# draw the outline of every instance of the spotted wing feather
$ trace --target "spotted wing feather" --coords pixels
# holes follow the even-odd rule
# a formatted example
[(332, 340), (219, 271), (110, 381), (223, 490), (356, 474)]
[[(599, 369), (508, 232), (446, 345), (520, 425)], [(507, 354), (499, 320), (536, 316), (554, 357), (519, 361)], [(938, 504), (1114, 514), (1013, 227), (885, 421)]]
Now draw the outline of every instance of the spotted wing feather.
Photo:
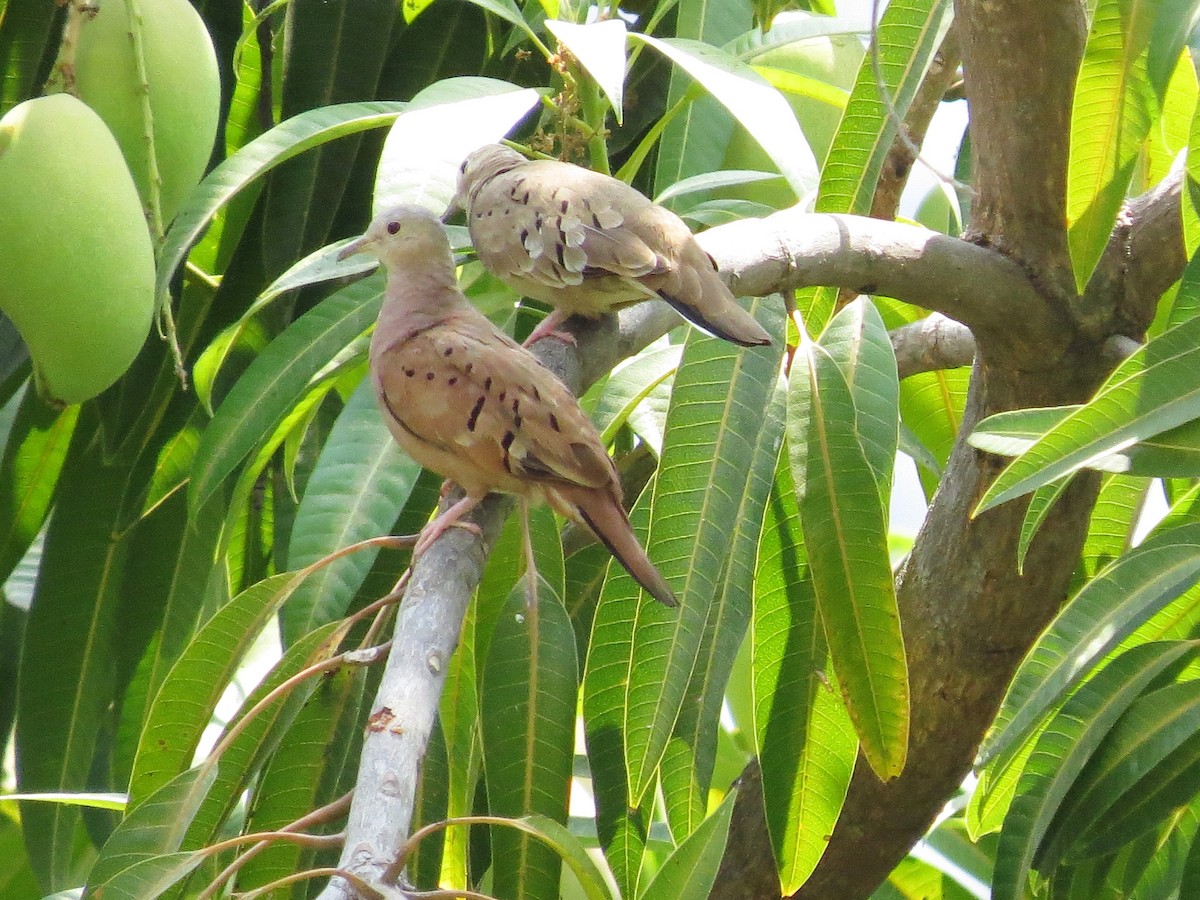
[(431, 449), (426, 460), (412, 453), (424, 465), (467, 486), (522, 493), (527, 482), (596, 487), (612, 481), (612, 466), (591, 423), (562, 383), (533, 356), (487, 323), (457, 320), (438, 324), (412, 335), (384, 350), (376, 364), (378, 388), (399, 428)]

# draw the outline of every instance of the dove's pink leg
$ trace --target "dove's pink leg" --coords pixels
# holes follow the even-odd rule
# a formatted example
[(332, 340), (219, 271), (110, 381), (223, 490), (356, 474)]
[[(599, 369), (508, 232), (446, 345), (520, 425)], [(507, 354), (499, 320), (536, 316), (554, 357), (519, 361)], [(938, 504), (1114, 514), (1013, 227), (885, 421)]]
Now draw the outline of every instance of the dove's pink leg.
[(477, 535), (482, 535), (479, 526), (473, 523), (458, 521), (482, 501), (482, 497), (465, 496), (441, 513), (423, 529), (413, 549), (413, 559), (417, 558), (426, 551), (433, 542), (451, 527), (463, 528)]
[(524, 343), (524, 347), (530, 347), (539, 340), (548, 337), (554, 337), (572, 346), (576, 346), (577, 342), (575, 337), (560, 327), (569, 316), (559, 309), (555, 309), (534, 329)]

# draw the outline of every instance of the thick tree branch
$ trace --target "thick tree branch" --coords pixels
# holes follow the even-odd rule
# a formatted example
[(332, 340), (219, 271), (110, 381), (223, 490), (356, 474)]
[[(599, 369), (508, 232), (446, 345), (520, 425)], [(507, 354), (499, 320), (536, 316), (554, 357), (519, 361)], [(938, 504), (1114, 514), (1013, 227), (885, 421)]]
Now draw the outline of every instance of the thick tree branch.
[(940, 312), (968, 326), (976, 336), (987, 335), (994, 350), (1020, 359), (1030, 368), (1047, 366), (1063, 353), (1069, 338), (1064, 315), (1032, 286), (1028, 273), (1014, 261), (993, 250), (912, 225), (852, 215), (814, 214), (790, 208), (763, 219), (742, 220), (702, 234), (702, 244), (716, 257), (736, 294), (757, 295), (815, 285), (828, 285), (887, 296)]
[(920, 373), (972, 365), (975, 353), (975, 342), (970, 330), (963, 325), (938, 313), (894, 330), (890, 333), (893, 349), (896, 355), (898, 372), (901, 379)]
[(967, 238), (986, 243), (1021, 262), (1047, 295), (1068, 298), (1076, 293), (1067, 245), (1065, 207), (1069, 130), (1075, 78), (1086, 32), (1086, 10), (1084, 0), (1012, 0), (1003, 4), (988, 0), (956, 0), (955, 7), (970, 115), (976, 196)]
[(1147, 192), (1129, 201), (1116, 226), (1100, 261), (1081, 298), (1074, 305), (1073, 315), (1083, 333), (1092, 340), (1101, 341), (1113, 333), (1140, 339), (1153, 319), (1160, 296), (1180, 277), (1187, 260), (1181, 224), (1182, 193), (1186, 176), (1185, 157), (1181, 154), (1166, 177)]

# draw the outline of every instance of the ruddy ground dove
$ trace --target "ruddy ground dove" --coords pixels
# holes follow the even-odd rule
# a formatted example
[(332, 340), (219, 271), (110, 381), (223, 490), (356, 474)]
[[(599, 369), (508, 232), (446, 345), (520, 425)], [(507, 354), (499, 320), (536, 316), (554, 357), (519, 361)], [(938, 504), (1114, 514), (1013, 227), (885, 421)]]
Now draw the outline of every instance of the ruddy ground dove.
[(770, 344), (768, 333), (739, 304), (719, 276), (714, 260), (699, 246), (683, 220), (618, 179), (564, 162), (549, 160), (530, 161), (503, 145), (491, 144), (472, 152), (461, 165), (456, 192), (446, 215), (463, 208), (476, 254), (486, 268), (520, 293), (553, 306), (554, 312), (534, 330), (527, 344), (556, 331), (570, 314), (594, 317), (632, 303), (659, 297), (701, 329), (742, 346)]
[(458, 289), (448, 238), (437, 216), (417, 206), (398, 206), (377, 217), (362, 237), (343, 249), (340, 259), (362, 251), (377, 255), (387, 270), (386, 293), (369, 349), (370, 372), (381, 411), (394, 438), (415, 461), (460, 485), (466, 494), (425, 528), (414, 552), (419, 554), (474, 506), (491, 490), (514, 494), (533, 501), (547, 500), (557, 512), (590, 528), (614, 556), (651, 595), (668, 606), (676, 605), (675, 594), (637, 541), (623, 507), (620, 480), (596, 430), (567, 387), (529, 352), (491, 324)]

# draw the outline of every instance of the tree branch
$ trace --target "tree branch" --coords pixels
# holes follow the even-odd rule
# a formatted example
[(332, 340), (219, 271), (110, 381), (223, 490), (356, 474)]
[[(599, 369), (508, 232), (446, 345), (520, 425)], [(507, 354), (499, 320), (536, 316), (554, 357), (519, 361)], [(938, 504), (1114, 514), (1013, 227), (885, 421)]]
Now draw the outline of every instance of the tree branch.
[(1074, 305), (1073, 315), (1083, 333), (1093, 340), (1102, 341), (1114, 333), (1140, 339), (1153, 319), (1161, 295), (1180, 277), (1187, 260), (1181, 223), (1181, 204), (1186, 171), (1184, 154), (1180, 154), (1166, 177), (1145, 193), (1128, 201), (1083, 296)]
[(906, 113), (902, 132), (896, 136), (881, 169), (880, 177), (872, 200), (871, 217), (889, 220), (894, 218), (899, 208), (900, 199), (911, 172), (915, 157), (913, 148), (922, 144), (931, 121), (947, 91), (958, 78), (958, 68), (961, 58), (956, 25), (952, 24), (935, 55), (923, 80)]
[(1076, 293), (1067, 244), (1065, 206), (1070, 124), (1075, 79), (1086, 33), (1086, 9), (1083, 0), (1013, 0), (1004, 4), (986, 0), (955, 0), (955, 14), (963, 55), (964, 78), (969, 105), (976, 197), (972, 204), (972, 221), (966, 239), (984, 242), (1021, 262), (1047, 295), (1067, 299)]
[(1018, 358), (1026, 368), (1046, 367), (1065, 352), (1068, 336), (1064, 314), (1039, 293), (1022, 267), (997, 251), (912, 225), (852, 215), (814, 214), (791, 208), (762, 219), (749, 219), (725, 225), (700, 235), (702, 243), (718, 260), (735, 294), (756, 295), (820, 284), (887, 296), (934, 310), (967, 325), (977, 337), (987, 335), (991, 350)]
[(975, 339), (967, 327), (938, 313), (892, 331), (890, 337), (897, 360), (898, 373), (901, 379), (924, 372), (948, 369), (969, 365), (973, 362), (975, 354)]

